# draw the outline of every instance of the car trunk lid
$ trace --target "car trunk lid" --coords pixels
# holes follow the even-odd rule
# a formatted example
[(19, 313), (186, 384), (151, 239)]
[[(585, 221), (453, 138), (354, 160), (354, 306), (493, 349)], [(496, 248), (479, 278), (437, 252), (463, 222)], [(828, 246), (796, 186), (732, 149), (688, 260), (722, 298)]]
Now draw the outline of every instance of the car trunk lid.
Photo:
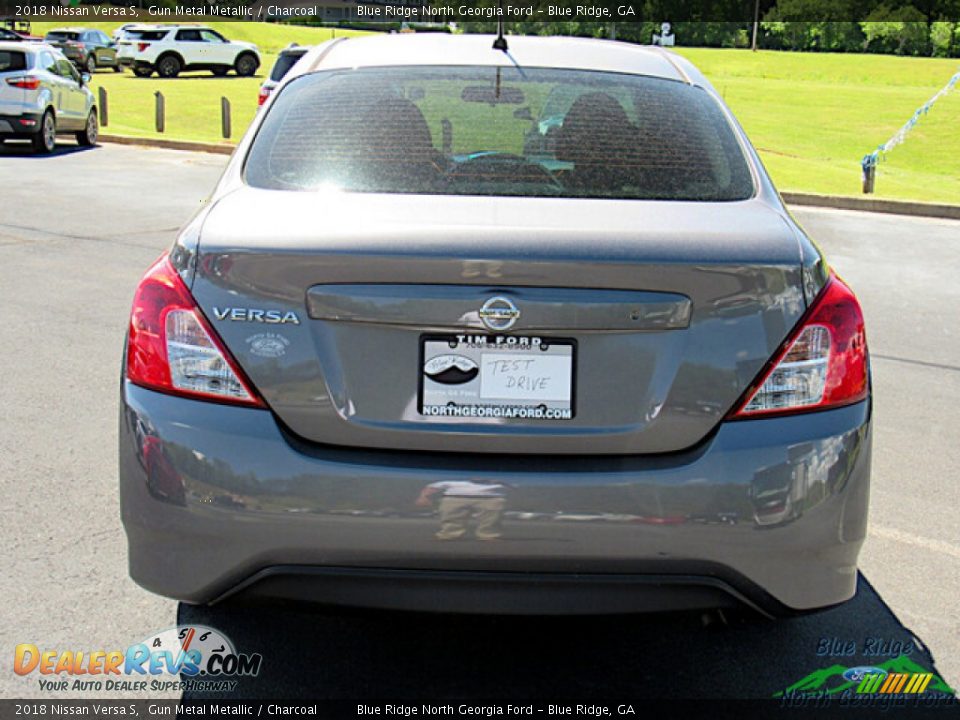
[[(295, 434), (315, 442), (382, 448), (511, 453), (664, 453), (695, 446), (717, 426), (804, 312), (798, 241), (779, 213), (761, 200), (707, 203), (282, 192), (244, 187), (219, 200), (203, 225), (192, 291), (201, 307), (278, 418)], [(569, 387), (570, 418), (426, 416), (423, 412), (430, 377), (424, 362), (441, 354), (436, 343), (451, 340), (451, 354), (480, 362), (490, 343), (546, 343), (548, 354), (571, 355), (548, 364)], [(521, 315), (503, 332), (484, 325), (482, 307), (492, 299), (508, 300)], [(510, 357), (530, 351), (530, 347), (504, 348)], [(466, 346), (481, 337), (479, 349)]]

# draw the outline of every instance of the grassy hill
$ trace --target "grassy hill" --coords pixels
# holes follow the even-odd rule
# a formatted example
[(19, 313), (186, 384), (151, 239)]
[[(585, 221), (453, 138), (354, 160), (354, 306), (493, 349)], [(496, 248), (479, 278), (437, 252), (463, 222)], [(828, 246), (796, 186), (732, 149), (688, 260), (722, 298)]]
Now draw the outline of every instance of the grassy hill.
[[(780, 189), (845, 195), (860, 195), (860, 159), (888, 138), (959, 69), (957, 60), (866, 55), (680, 48), (676, 50), (701, 68), (736, 113)], [(255, 42), (264, 53), (264, 65), (256, 78), (212, 78), (209, 73), (186, 74), (176, 80), (142, 79), (101, 69), (92, 83), (109, 91), (111, 119), (107, 132), (137, 136), (153, 136), (154, 91), (163, 90), (167, 105), (167, 138), (219, 141), (219, 97), (229, 97), (233, 108), (235, 141), (255, 114), (258, 85), (273, 63), (277, 51), (291, 42), (314, 45), (331, 37), (362, 34), (350, 31), (271, 24), (214, 21), (209, 23), (230, 38)], [(960, 87), (941, 100), (879, 168), (876, 185), (877, 197), (960, 203)], [(33, 23), (37, 35), (64, 23)], [(89, 23), (110, 33), (119, 22)]]
[[(681, 48), (677, 51), (700, 67), (737, 115), (780, 189), (844, 195), (860, 194), (859, 160), (885, 141), (960, 68), (957, 60), (885, 56)], [(893, 150), (879, 167), (876, 186), (877, 196), (960, 203), (960, 87), (940, 100), (908, 136), (907, 142)]]

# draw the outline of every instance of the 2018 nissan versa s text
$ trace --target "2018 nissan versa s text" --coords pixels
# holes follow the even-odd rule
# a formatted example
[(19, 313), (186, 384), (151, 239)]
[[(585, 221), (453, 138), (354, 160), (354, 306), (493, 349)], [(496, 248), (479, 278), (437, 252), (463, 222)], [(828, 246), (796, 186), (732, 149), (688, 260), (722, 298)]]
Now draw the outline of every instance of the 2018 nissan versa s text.
[(709, 83), (688, 61), (659, 49), (595, 40), (513, 37), (505, 53), (484, 36), (397, 35), (332, 41), (312, 49), (270, 97), (240, 144), (209, 201), (144, 277), (135, 293), (126, 346), (120, 420), (120, 488), (132, 578), (150, 590), (191, 603), (211, 603), (238, 593), (302, 597), (328, 603), (485, 612), (591, 612), (750, 605), (772, 615), (822, 608), (851, 598), (866, 524), (871, 451), (869, 369), (862, 314), (856, 298), (788, 214), (746, 137)]

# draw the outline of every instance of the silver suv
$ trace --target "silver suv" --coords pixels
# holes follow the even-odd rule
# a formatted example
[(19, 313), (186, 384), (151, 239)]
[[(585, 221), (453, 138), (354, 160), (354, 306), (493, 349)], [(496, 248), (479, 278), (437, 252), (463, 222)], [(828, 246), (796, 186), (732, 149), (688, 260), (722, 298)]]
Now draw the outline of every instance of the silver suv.
[(0, 142), (10, 138), (30, 139), (36, 152), (47, 153), (54, 151), (57, 134), (73, 133), (80, 145), (91, 146), (95, 144), (98, 136), (98, 124), (94, 96), (87, 86), (89, 75), (81, 75), (70, 61), (55, 48), (44, 44), (27, 44), (20, 42), (0, 42)]

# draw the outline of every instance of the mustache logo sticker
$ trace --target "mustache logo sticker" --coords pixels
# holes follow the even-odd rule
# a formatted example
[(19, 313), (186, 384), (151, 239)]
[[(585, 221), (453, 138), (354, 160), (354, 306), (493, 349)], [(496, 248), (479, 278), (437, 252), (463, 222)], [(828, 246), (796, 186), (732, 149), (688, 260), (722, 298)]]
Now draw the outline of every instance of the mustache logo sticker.
[(434, 357), (424, 364), (424, 374), (434, 382), (449, 385), (464, 384), (476, 378), (479, 373), (479, 366), (472, 359), (459, 355), (447, 354)]

